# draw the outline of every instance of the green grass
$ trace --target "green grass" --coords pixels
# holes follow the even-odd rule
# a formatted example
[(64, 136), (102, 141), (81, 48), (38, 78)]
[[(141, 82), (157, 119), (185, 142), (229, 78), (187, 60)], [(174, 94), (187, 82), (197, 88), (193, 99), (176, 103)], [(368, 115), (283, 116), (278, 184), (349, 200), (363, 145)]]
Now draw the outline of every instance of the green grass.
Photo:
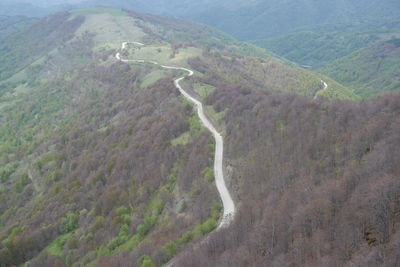
[(126, 242), (120, 246), (116, 248), (113, 252), (113, 254), (116, 254), (123, 251), (130, 251), (139, 244), (142, 240), (142, 239), (140, 236), (136, 234), (137, 235), (132, 235), (130, 239)]
[(355, 92), (348, 88), (342, 85), (328, 77), (325, 77), (327, 76), (321, 78), (328, 84), (328, 88), (325, 90), (321, 90), (316, 92), (316, 95), (321, 96), (322, 96), (333, 99), (348, 100), (352, 100), (356, 101), (361, 100), (360, 96), (356, 95)]
[(193, 86), (193, 90), (199, 95), (201, 99), (204, 99), (213, 93), (216, 89), (215, 87), (210, 85), (197, 83), (194, 83)]
[(221, 126), (223, 123), (223, 119), (225, 116), (228, 110), (227, 109), (223, 111), (217, 113), (212, 105), (207, 105), (209, 106), (205, 106), (205, 109), (209, 118), (218, 126)]
[(182, 134), (178, 137), (172, 140), (171, 143), (174, 146), (180, 145), (184, 145), (188, 144), (191, 139), (191, 136), (189, 131), (187, 132), (186, 132)]
[(78, 16), (79, 15), (84, 16), (96, 14), (108, 14), (114, 16), (127, 16), (127, 13), (119, 9), (108, 8), (104, 7), (95, 7), (97, 8), (92, 8), (80, 9), (72, 10), (71, 13)]
[(76, 36), (81, 36), (87, 32), (94, 33), (94, 43), (95, 49), (105, 48), (108, 49), (118, 49), (121, 47), (121, 43), (131, 40), (134, 41), (141, 41), (145, 35), (141, 29), (137, 26), (136, 26), (133, 18), (125, 15), (115, 16), (106, 12), (94, 13), (86, 16), (84, 23), (81, 26), (75, 33)]
[(203, 129), (202, 126), (201, 122), (196, 112), (189, 118), (190, 130), (191, 135), (195, 138), (199, 136)]
[(152, 196), (147, 206), (146, 206), (144, 215), (147, 217), (160, 215), (163, 209), (165, 204), (164, 201), (161, 200), (158, 192), (155, 192)]
[(168, 45), (162, 46), (146, 46), (138, 48), (134, 48), (128, 49), (129, 53), (128, 59), (138, 59), (148, 61), (155, 61), (161, 64), (173, 65), (178, 66), (188, 66), (187, 61), (188, 58), (192, 57), (201, 56), (202, 50), (198, 48), (191, 47), (187, 47), (181, 48), (177, 51), (174, 57), (171, 56), (173, 52), (172, 48)]
[(73, 233), (67, 233), (60, 236), (47, 246), (47, 248), (46, 248), (49, 254), (55, 256), (62, 256), (63, 254), (62, 250), (66, 242), (70, 237)]
[(156, 69), (150, 73), (146, 76), (144, 77), (141, 83), (141, 87), (144, 88), (150, 86), (154, 84), (160, 79), (166, 76), (167, 74), (168, 73), (164, 70), (160, 69)]
[(202, 171), (202, 173), (205, 179), (209, 182), (215, 181), (214, 180), (214, 170), (212, 168), (208, 167), (206, 168)]

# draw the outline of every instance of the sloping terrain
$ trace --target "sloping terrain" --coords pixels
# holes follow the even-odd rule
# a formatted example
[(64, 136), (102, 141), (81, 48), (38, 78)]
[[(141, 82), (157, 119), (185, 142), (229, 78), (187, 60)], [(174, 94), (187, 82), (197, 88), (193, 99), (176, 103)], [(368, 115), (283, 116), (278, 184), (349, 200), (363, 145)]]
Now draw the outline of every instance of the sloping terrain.
[(326, 31), (328, 32), (307, 30), (308, 31), (302, 31), (272, 38), (251, 41), (260, 46), (268, 48), (276, 53), (305, 67), (311, 69), (317, 69), (337, 59), (347, 55), (377, 40), (377, 36), (373, 34), (354, 32), (348, 33), (334, 32)]
[(305, 0), (299, 1), (290, 0), (282, 1), (263, 0), (259, 1), (245, 1), (229, 4), (221, 2), (218, 7), (218, 2), (207, 10), (186, 14), (186, 17), (202, 22), (222, 30), (241, 40), (248, 41), (270, 50), (279, 55), (301, 65), (318, 68), (369, 44), (378, 40), (387, 40), (394, 36), (399, 36), (400, 28), (398, 13), (400, 12), (400, 5), (398, 1), (389, 0), (381, 1), (372, 0), (364, 1), (328, 1)]
[[(114, 266), (119, 263), (128, 263), (132, 266), (153, 263), (158, 266), (166, 262), (189, 245), (202, 239), (217, 226), (221, 216), (221, 207), (212, 172), (214, 147), (213, 139), (201, 125), (191, 105), (180, 96), (172, 80), (182, 73), (178, 70), (165, 70), (153, 64), (121, 63), (114, 57), (118, 51), (125, 58), (157, 61), (163, 64), (196, 67), (195, 75), (182, 84), (202, 99), (229, 81), (246, 81), (259, 91), (290, 92), (311, 97), (323, 87), (322, 75), (284, 65), (272, 53), (237, 41), (205, 26), (128, 11), (103, 8), (93, 8), (59, 13), (39, 21), (28, 28), (7, 38), (1, 45), (2, 53), (0, 90), (0, 266), (8, 266), (26, 263), (30, 266)], [(328, 83), (339, 98), (354, 98), (355, 94), (327, 78)], [(226, 135), (223, 112), (207, 107), (207, 113)], [(121, 41), (146, 43), (143, 47), (133, 43), (121, 52)], [(263, 58), (248, 57), (260, 54)]]
[[(136, 263), (140, 265), (144, 255), (149, 254), (157, 264), (167, 261), (182, 246), (205, 235), (216, 227), (221, 209), (212, 174), (213, 143), (211, 136), (205, 133), (190, 105), (181, 100), (172, 80), (173, 71), (166, 72), (154, 79), (153, 71), (160, 71), (150, 66), (131, 66), (115, 61), (115, 50), (110, 50), (124, 35), (138, 31), (137, 39), (147, 35), (133, 25), (133, 19), (126, 15), (121, 20), (113, 9), (107, 13), (93, 14), (84, 17), (75, 14), (61, 13), (41, 21), (30, 28), (31, 35), (21, 40), (32, 45), (31, 49), (22, 50), (23, 43), (18, 43), (18, 34), (10, 38), (16, 44), (14, 52), (29, 66), (25, 69), (20, 63), (15, 65), (16, 74), (9, 74), (10, 78), (2, 83), (1, 110), (1, 197), (0, 266), (18, 265), (30, 260), (30, 266), (44, 266), (105, 263), (102, 259), (132, 251)], [(42, 25), (70, 30), (69, 23), (80, 23), (70, 37), (53, 43), (53, 33), (43, 38), (47, 31)], [(92, 20), (108, 22), (110, 38), (99, 35), (96, 27), (91, 30)], [(32, 49), (41, 41), (43, 51)], [(117, 23), (125, 23), (121, 29), (115, 28)], [(187, 138), (180, 142), (183, 133)]]
[(86, 7), (106, 6), (118, 8), (133, 9), (140, 12), (165, 15), (172, 17), (188, 18), (217, 28), (232, 35), (236, 38), (253, 43), (272, 51), (280, 56), (302, 65), (310, 66), (316, 69), (369, 44), (378, 40), (387, 40), (394, 36), (399, 36), (400, 28), (398, 13), (400, 12), (400, 6), (397, 0), (386, 0), (382, 1), (372, 0), (363, 1), (337, 0), (332, 1), (326, 0), (287, 0), (283, 1), (267, 0), (248, 1), (238, 0), (233, 1), (221, 0), (216, 1), (204, 0), (198, 1), (176, 0), (167, 1), (161, 0), (144, 1), (140, 0), (131, 1), (119, 0), (91, 0), (63, 1), (63, 5), (58, 1), (33, 1), (34, 6), (23, 4), (23, 0), (17, 1), (7, 1), (1, 5), (0, 14), (11, 15), (41, 16), (52, 13), (58, 10), (67, 10), (80, 7)]
[(320, 70), (321, 72), (331, 77), (345, 85), (355, 89), (356, 93), (364, 97), (374, 96), (381, 93), (398, 90), (400, 89), (400, 39), (393, 39), (385, 42), (379, 42), (357, 51), (345, 57), (338, 59)]
[(233, 4), (227, 8), (221, 7), (214, 7), (198, 16), (199, 20), (231, 34), (240, 39), (244, 40), (268, 38), (297, 31), (299, 29), (312, 26), (331, 24), (354, 24), (361, 21), (366, 22), (375, 22), (384, 19), (391, 19), (398, 18), (398, 11), (400, 8), (398, 1), (391, 0), (379, 1), (375, 0), (363, 1), (355, 1), (303, 0), (299, 1), (291, 0), (280, 1), (266, 0), (252, 1), (242, 5), (237, 5)]
[(28, 26), (36, 20), (34, 19), (25, 17), (17, 16), (13, 17), (7, 16), (0, 16), (0, 41), (9, 35), (22, 29)]
[[(399, 163), (400, 97), (398, 93), (362, 102), (317, 100), (286, 93), (278, 93), (272, 89), (259, 90), (256, 82), (248, 79), (226, 79), (225, 64), (213, 65), (212, 75), (217, 89), (211, 92), (205, 100), (225, 124), (227, 169), (232, 173), (231, 188), (236, 189), (241, 204), (234, 222), (229, 228), (211, 236), (209, 242), (191, 250), (186, 250), (176, 257), (176, 266), (397, 266), (400, 261), (400, 167)], [(201, 64), (192, 64), (193, 68), (207, 76), (208, 68)]]

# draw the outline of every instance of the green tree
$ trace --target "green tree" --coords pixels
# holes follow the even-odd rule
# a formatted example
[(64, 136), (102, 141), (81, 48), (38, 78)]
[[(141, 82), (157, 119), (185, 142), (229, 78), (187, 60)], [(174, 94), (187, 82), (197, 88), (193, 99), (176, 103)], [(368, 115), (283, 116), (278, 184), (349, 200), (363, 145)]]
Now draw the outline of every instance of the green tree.
[(67, 233), (73, 231), (78, 228), (79, 225), (78, 224), (79, 216), (76, 214), (72, 212), (68, 212), (66, 217), (62, 218), (61, 221), (60, 227), (62, 232), (65, 233)]
[(175, 254), (178, 250), (179, 248), (177, 244), (173, 241), (169, 241), (171, 242), (168, 242), (164, 245), (163, 250), (164, 253), (167, 258), (167, 259), (171, 259)]
[(143, 267), (155, 267), (155, 265), (151, 257), (146, 255), (142, 257), (142, 262), (140, 266)]

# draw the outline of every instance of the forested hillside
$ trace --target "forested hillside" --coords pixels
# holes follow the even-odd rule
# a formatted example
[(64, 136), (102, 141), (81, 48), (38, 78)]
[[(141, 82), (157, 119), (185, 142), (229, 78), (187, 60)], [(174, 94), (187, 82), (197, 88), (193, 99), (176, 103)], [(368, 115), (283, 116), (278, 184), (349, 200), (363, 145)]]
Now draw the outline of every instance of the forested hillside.
[(67, 10), (80, 7), (86, 7), (107, 6), (117, 8), (133, 9), (139, 12), (164, 15), (194, 20), (217, 28), (241, 40), (256, 44), (299, 64), (309, 66), (315, 69), (319, 68), (334, 60), (347, 55), (375, 41), (389, 39), (393, 36), (399, 36), (400, 28), (400, 23), (398, 15), (400, 11), (400, 3), (395, 0), (386, 0), (382, 1), (372, 0), (355, 1), (345, 0), (300, 0), (287, 0), (283, 1), (267, 0), (248, 1), (240, 0), (229, 1), (225, 0), (212, 1), (208, 0), (193, 1), (181, 0), (154, 0), (150, 1), (138, 0), (133, 1), (115, 0), (38, 1), (31, 0), (29, 4), (23, 4), (24, 0), (6, 1), (0, 4), (0, 14), (8, 15), (43, 16), (59, 10)]
[[(321, 88), (321, 75), (282, 65), (272, 53), (237, 41), (205, 26), (128, 11), (100, 8), (63, 12), (47, 17), (8, 37), (2, 44), (0, 111), (0, 199), (0, 266), (19, 265), (25, 263), (29, 266), (68, 266), (72, 265), (109, 266), (121, 261), (129, 261), (131, 265), (154, 264), (158, 266), (166, 262), (190, 243), (199, 241), (216, 227), (221, 213), (221, 204), (215, 187), (212, 165), (214, 146), (212, 137), (206, 133), (191, 106), (180, 96), (172, 81), (181, 72), (165, 70), (150, 64), (128, 64), (117, 61), (115, 55), (124, 41), (139, 41), (147, 44), (143, 47), (130, 44), (125, 51), (120, 51), (124, 57), (159, 61), (164, 64), (189, 66), (191, 61), (205, 60), (205, 65), (238, 61), (230, 71), (240, 71), (252, 82), (260, 82), (259, 88), (265, 86), (263, 80), (266, 76), (277, 91), (292, 91), (299, 94), (311, 96)], [(211, 55), (215, 50), (220, 56), (213, 63)], [(263, 56), (259, 60), (248, 55)], [(259, 72), (250, 71), (260, 68)]]
[(320, 70), (321, 72), (350, 87), (356, 89), (356, 93), (364, 97), (373, 96), (385, 92), (399, 90), (400, 88), (400, 39), (393, 39), (383, 42), (379, 42), (357, 51), (347, 56), (335, 61)]
[[(218, 72), (213, 71), (217, 89), (205, 100), (218, 112), (223, 112), (222, 120), (226, 128), (227, 168), (233, 173), (231, 188), (237, 189), (237, 198), (241, 204), (238, 214), (232, 226), (212, 236), (208, 243), (185, 252), (178, 256), (177, 266), (397, 266), (400, 262), (400, 193), (399, 166), (400, 97), (398, 93), (365, 102), (329, 101), (325, 99), (316, 101), (306, 97), (284, 93), (277, 93), (270, 89), (261, 90), (250, 83), (228, 79), (221, 64)], [(208, 69), (196, 64), (191, 65), (206, 75)]]
[(13, 17), (7, 16), (0, 16), (0, 41), (9, 35), (22, 29), (28, 26), (36, 20), (34, 19), (25, 17), (17, 16)]
[[(114, 57), (116, 50), (93, 48), (100, 37), (86, 30), (79, 36), (79, 29), (88, 26), (89, 18), (63, 13), (46, 19), (33, 26), (28, 40), (35, 44), (40, 40), (45, 45), (52, 44), (53, 36), (41, 37), (48, 32), (41, 24), (48, 22), (54, 27), (70, 30), (69, 23), (75, 25), (79, 21), (78, 30), (71, 31), (71, 38), (62, 39), (51, 55), (42, 50), (30, 49), (32, 55), (22, 49), (23, 43), (18, 43), (17, 34), (11, 38), (16, 44), (14, 54), (35, 58), (35, 65), (27, 70), (28, 75), (33, 67), (36, 72), (27, 80), (19, 74), (11, 76), (12, 82), (3, 82), (1, 101), (1, 134), (0, 159), (1, 163), (0, 250), (0, 266), (18, 265), (28, 261), (30, 266), (68, 266), (72, 264), (103, 264), (130, 251), (138, 265), (147, 260), (159, 264), (168, 260), (182, 247), (193, 240), (197, 240), (215, 228), (221, 209), (214, 184), (212, 171), (213, 145), (211, 137), (204, 132), (191, 106), (181, 100), (172, 82), (172, 71), (154, 79), (154, 66), (131, 66), (117, 62)], [(180, 142), (183, 133), (187, 137)]]
[[(341, 266), (349, 263), (392, 266), (399, 258), (399, 167), (396, 161), (399, 155), (399, 95), (395, 94), (364, 102), (351, 90), (324, 75), (297, 68), (267, 50), (243, 43), (204, 25), (130, 11), (105, 8), (93, 8), (62, 12), (45, 18), (0, 42), (0, 81), (0, 266), (161, 266), (174, 258), (174, 266), (251, 266), (324, 265)], [(194, 109), (179, 93), (173, 82), (174, 78), (183, 76), (180, 70), (169, 70), (147, 61), (194, 69), (194, 75), (184, 80), (181, 85), (203, 102), (207, 114), (225, 139), (225, 176), (239, 211), (233, 223), (227, 229), (208, 235), (219, 225), (222, 209), (213, 174), (214, 139), (201, 125)], [(143, 61), (123, 63), (115, 57), (117, 52), (124, 58)], [(125, 49), (121, 49), (121, 42), (128, 42)]]

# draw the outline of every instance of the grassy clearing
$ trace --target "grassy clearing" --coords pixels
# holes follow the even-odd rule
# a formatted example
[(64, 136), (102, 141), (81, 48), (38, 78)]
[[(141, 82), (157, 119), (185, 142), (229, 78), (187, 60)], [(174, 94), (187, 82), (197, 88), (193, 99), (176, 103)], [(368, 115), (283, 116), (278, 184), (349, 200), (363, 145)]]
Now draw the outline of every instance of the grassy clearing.
[(217, 89), (213, 86), (207, 85), (206, 84), (194, 83), (193, 86), (193, 90), (199, 95), (201, 99), (204, 99), (214, 92)]
[(167, 74), (168, 73), (164, 70), (160, 69), (156, 69), (143, 78), (142, 82), (141, 83), (141, 87), (144, 88), (150, 86), (154, 84), (160, 79), (166, 76)]
[(94, 8), (90, 8), (73, 10), (72, 9), (71, 14), (78, 16), (80, 15), (83, 16), (91, 15), (96, 14), (108, 14), (114, 16), (127, 16), (127, 12), (126, 14), (124, 11), (117, 9), (102, 7), (98, 7)]
[(171, 141), (172, 146), (183, 145), (184, 145), (188, 144), (191, 139), (191, 137), (190, 132), (186, 132), (180, 135), (180, 136), (176, 138)]
[(67, 233), (65, 234), (60, 236), (51, 243), (48, 245), (47, 250), (50, 255), (57, 256), (61, 256), (63, 255), (62, 250), (66, 242), (70, 237), (73, 234), (71, 233)]
[(147, 46), (135, 48), (128, 49), (129, 53), (129, 59), (139, 59), (147, 61), (155, 61), (161, 64), (183, 66), (187, 66), (187, 58), (193, 57), (200, 56), (202, 52), (200, 48), (188, 47), (182, 48), (177, 51), (174, 57), (171, 57), (173, 51), (171, 47), (167, 45), (162, 46)]
[(327, 97), (328, 98), (332, 98), (344, 100), (355, 100), (353, 101), (361, 100), (361, 98), (348, 88), (327, 77), (323, 77), (323, 80), (328, 84), (328, 88), (325, 90), (321, 90), (316, 93), (316, 95), (321, 96)]
[(100, 48), (115, 49), (120, 48), (122, 42), (128, 41), (130, 40), (141, 41), (145, 35), (140, 28), (135, 26), (134, 18), (126, 16), (115, 16), (108, 13), (94, 13), (96, 14), (87, 15), (85, 21), (77, 31), (76, 34), (78, 36), (82, 36), (86, 32), (90, 32), (95, 34), (94, 40), (96, 49)]

